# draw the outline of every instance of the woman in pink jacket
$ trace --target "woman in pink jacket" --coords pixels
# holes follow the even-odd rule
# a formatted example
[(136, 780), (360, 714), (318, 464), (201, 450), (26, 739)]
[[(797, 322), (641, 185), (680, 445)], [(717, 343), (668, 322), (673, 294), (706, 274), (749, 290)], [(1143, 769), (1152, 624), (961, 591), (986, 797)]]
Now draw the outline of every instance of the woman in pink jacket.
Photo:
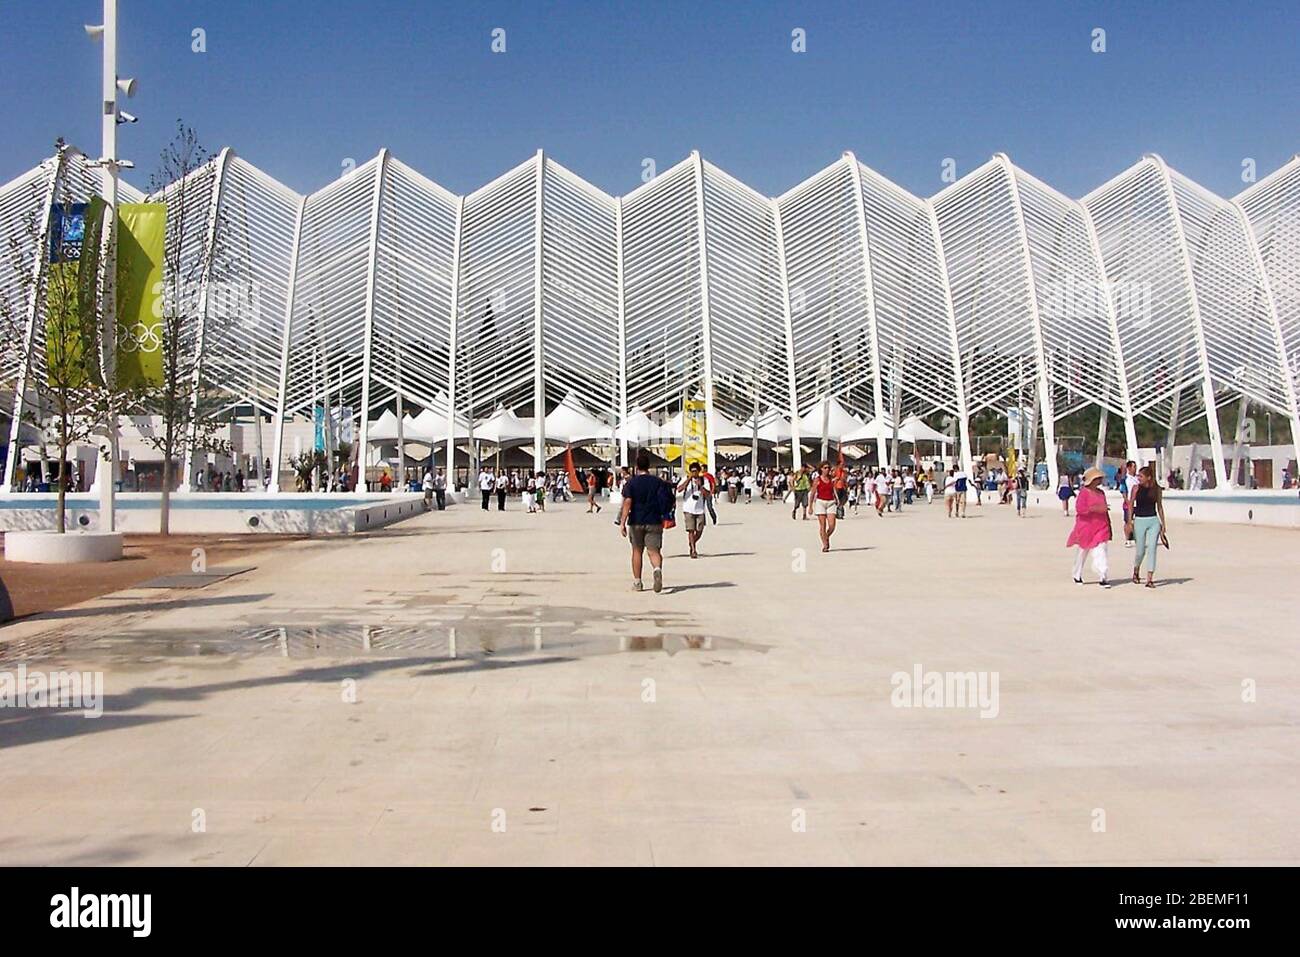
[(1091, 553), (1094, 570), (1099, 574), (1100, 584), (1103, 588), (1109, 587), (1107, 545), (1112, 536), (1108, 504), (1102, 486), (1104, 474), (1100, 468), (1090, 468), (1084, 474), (1076, 506), (1076, 522), (1066, 542), (1066, 547), (1077, 546), (1077, 552), (1074, 563), (1073, 578), (1076, 583), (1083, 584), (1082, 574), (1085, 557)]

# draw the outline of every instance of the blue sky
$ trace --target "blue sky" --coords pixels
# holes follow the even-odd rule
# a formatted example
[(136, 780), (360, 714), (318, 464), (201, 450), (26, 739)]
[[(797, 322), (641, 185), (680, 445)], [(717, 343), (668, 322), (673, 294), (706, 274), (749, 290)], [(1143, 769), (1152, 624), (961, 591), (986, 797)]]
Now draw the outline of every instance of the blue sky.
[[(1261, 177), (1300, 151), (1300, 4), (1289, 2), (964, 3), (592, 2), (545, 3), (293, 0), (120, 0), (120, 73), (138, 77), (142, 92), (127, 106), (142, 122), (121, 129), (120, 154), (138, 164), (132, 180), (143, 186), (179, 117), (196, 128), (210, 150), (225, 145), (297, 190), (311, 192), (338, 176), (347, 157), (362, 163), (382, 147), (455, 192), (469, 192), (541, 149), (611, 194), (638, 186), (644, 157), (665, 169), (693, 149), (766, 194), (778, 194), (852, 149), (865, 163), (922, 196), (938, 191), (945, 157), (965, 174), (998, 151), (1070, 195), (1081, 196), (1150, 151), (1221, 195), (1240, 192), (1242, 159), (1255, 159)], [(0, 144), (0, 183), (36, 164), (58, 135), (97, 152), (99, 54), (80, 26), (102, 19), (99, 0), (6, 3), (0, 13), (0, 83), (6, 92), (5, 136)], [(791, 30), (806, 29), (807, 53), (791, 53)], [(490, 52), (492, 29), (506, 30), (506, 54)], [(1090, 51), (1094, 27), (1106, 29), (1107, 53)], [(206, 30), (207, 53), (191, 52), (191, 30)]]

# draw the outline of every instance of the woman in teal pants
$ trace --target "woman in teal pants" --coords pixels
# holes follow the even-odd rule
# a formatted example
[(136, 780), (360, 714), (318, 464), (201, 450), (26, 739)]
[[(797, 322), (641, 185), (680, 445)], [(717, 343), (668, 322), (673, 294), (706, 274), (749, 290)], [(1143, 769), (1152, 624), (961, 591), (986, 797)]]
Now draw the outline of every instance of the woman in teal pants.
[(1164, 544), (1168, 549), (1162, 491), (1150, 466), (1146, 466), (1139, 471), (1138, 486), (1134, 492), (1130, 517), (1131, 531), (1136, 542), (1133, 582), (1140, 583), (1140, 571), (1145, 560), (1147, 568), (1146, 588), (1153, 588), (1158, 544)]

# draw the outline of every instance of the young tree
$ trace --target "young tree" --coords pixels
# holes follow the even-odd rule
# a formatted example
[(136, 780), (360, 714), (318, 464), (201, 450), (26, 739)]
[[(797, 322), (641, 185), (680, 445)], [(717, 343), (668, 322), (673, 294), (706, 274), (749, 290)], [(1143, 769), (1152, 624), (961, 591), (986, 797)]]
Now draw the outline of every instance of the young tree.
[[(158, 337), (162, 351), (162, 373), (159, 381), (137, 384), (138, 406), (160, 419), (160, 430), (141, 430), (146, 440), (162, 453), (163, 471), (160, 505), (160, 534), (169, 534), (171, 489), (177, 478), (174, 463), (195, 452), (225, 452), (229, 446), (217, 436), (223, 424), (217, 416), (223, 399), (204, 379), (204, 368), (212, 356), (221, 349), (225, 334), (238, 316), (240, 297), (229, 295), (234, 264), (228, 252), (221, 212), (212, 206), (217, 162), (201, 144), (193, 129), (178, 121), (175, 137), (161, 153), (159, 167), (150, 181), (151, 200), (166, 203), (167, 221), (161, 297), (154, 313), (159, 316)], [(221, 291), (218, 297), (210, 295), (213, 288)], [(219, 297), (223, 308), (212, 307)]]
[(316, 471), (327, 467), (327, 460), (324, 452), (320, 450), (313, 450), (303, 452), (290, 458), (289, 463), (296, 476), (296, 491), (301, 492), (311, 491), (313, 478)]
[[(105, 385), (103, 343), (101, 338), (103, 278), (98, 267), (103, 219), (93, 204), (75, 203), (64, 176), (71, 150), (59, 139), (56, 148), (51, 223), (39, 222), (45, 206), (39, 191), (21, 232), (9, 238), (9, 257), (21, 291), (20, 306), (9, 300), (0, 301), (0, 322), (16, 373), (12, 389), (25, 393), (17, 399), (19, 421), (27, 421), (41, 432), (43, 444), (55, 446), (58, 464), (56, 530), (66, 532), (66, 495), (70, 483), (69, 450), (77, 445), (107, 441), (104, 425), (128, 410), (129, 398)], [(35, 321), (29, 331), (29, 310), (35, 307)]]

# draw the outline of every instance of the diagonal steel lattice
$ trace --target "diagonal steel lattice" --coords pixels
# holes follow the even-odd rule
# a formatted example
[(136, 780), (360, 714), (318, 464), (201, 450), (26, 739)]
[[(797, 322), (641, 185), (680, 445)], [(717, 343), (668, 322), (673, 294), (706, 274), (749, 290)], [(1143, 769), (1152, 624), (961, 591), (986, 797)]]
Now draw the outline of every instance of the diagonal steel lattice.
[[(1300, 157), (1228, 200), (1215, 196), (1151, 154), (1078, 201), (1067, 197), (999, 154), (929, 199), (917, 198), (848, 154), (779, 197), (766, 198), (694, 153), (623, 197), (611, 197), (541, 152), (468, 196), (456, 196), (384, 151), (314, 194), (301, 196), (226, 149), (157, 198), (186, 207), (185, 260), (199, 282), (184, 291), (194, 336), (223, 334), (207, 351), (195, 386), (226, 397), (225, 410), (251, 407), (274, 422), (271, 488), (286, 465), (283, 423), (321, 407), (351, 409), (360, 448), (380, 411), (433, 414), (443, 455), (473, 437), (474, 425), (502, 407), (523, 414), (539, 469), (548, 453), (547, 415), (561, 403), (574, 403), (606, 425), (625, 462), (629, 443), (613, 438), (632, 415), (668, 420), (690, 398), (704, 401), (710, 468), (718, 441), (747, 435), (742, 423), (791, 418), (793, 459), (800, 456), (799, 416), (832, 398), (863, 420), (942, 416), (970, 467), (972, 415), (1029, 408), (1056, 483), (1055, 423), (1088, 405), (1123, 420), (1130, 458), (1136, 456), (1136, 418), (1158, 421), (1169, 435), (1197, 417), (1206, 417), (1219, 487), (1231, 485), (1217, 410), (1231, 403), (1254, 403), (1285, 416), (1300, 438)], [(69, 148), (0, 188), (0, 230), (9, 253), (0, 264), (0, 295), (19, 326), (0, 356), (0, 368), (16, 412), (43, 358), (42, 255), (51, 202), (100, 192), (100, 173)], [(6, 481), (13, 484), (19, 416), (13, 415)], [(889, 463), (892, 452), (880, 437), (879, 461)], [(145, 198), (124, 183), (124, 202)]]

